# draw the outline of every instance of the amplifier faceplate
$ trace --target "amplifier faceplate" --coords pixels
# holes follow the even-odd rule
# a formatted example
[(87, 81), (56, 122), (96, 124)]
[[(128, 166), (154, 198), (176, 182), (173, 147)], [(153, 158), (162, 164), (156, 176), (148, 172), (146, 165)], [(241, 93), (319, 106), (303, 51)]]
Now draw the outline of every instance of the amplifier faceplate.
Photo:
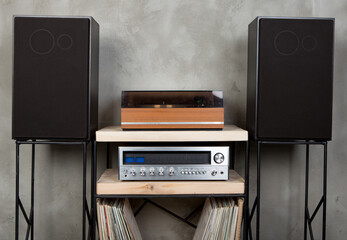
[(229, 164), (229, 147), (216, 147), (211, 147), (119, 147), (119, 176), (120, 180), (205, 180), (228, 180)]

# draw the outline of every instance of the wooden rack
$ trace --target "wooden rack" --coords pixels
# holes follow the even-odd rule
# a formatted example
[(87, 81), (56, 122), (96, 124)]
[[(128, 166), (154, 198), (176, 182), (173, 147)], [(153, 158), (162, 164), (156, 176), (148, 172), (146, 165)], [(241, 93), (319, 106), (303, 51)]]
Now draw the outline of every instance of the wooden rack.
[[(226, 125), (223, 130), (147, 130), (143, 131), (133, 130), (123, 131), (120, 126), (111, 126), (101, 129), (96, 132), (96, 141), (93, 142), (92, 167), (92, 190), (91, 231), (92, 239), (95, 239), (96, 207), (96, 198), (125, 198), (140, 197), (144, 198), (151, 197), (214, 197), (223, 196), (244, 198), (244, 205), (243, 209), (244, 215), (243, 239), (247, 239), (248, 223), (248, 201), (249, 163), (248, 148), (249, 150), (248, 132), (234, 125)], [(244, 179), (235, 170), (230, 169), (229, 176), (229, 180), (225, 181), (129, 181), (127, 182), (118, 180), (118, 173), (117, 169), (106, 169), (97, 182), (97, 145), (101, 143), (106, 143), (109, 150), (109, 143), (116, 143), (120, 145), (123, 143), (132, 143), (143, 144), (156, 142), (161, 143), (202, 143), (217, 144), (222, 142), (231, 145), (234, 151), (236, 142), (246, 142), (245, 167)], [(233, 164), (235, 155), (231, 154), (231, 161)], [(107, 154), (107, 166), (109, 166), (109, 154)]]

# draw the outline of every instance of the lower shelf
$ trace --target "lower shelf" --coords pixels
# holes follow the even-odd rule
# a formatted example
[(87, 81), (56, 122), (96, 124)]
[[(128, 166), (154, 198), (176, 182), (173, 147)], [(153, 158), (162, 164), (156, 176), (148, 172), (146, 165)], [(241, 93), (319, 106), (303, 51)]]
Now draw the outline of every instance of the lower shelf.
[[(194, 235), (193, 240), (212, 239), (239, 240), (241, 229), (243, 206), (243, 198), (207, 198), (204, 205), (197, 228)], [(142, 238), (140, 230), (138, 226), (130, 205), (128, 199), (103, 199), (99, 198), (97, 202), (97, 215), (99, 230), (99, 236), (100, 240), (113, 239), (118, 239), (141, 240)], [(159, 225), (157, 229), (161, 229)]]
[(107, 169), (100, 178), (97, 183), (96, 190), (97, 195), (101, 196), (104, 195), (170, 195), (221, 195), (244, 194), (245, 185), (244, 180), (236, 171), (232, 170), (229, 171), (229, 180), (225, 181), (119, 181), (117, 169)]

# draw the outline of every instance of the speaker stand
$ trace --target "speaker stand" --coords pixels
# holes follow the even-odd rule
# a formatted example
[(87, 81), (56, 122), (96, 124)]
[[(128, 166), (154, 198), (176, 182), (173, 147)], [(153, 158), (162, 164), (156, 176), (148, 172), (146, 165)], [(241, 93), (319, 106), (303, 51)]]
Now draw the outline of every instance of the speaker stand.
[[(29, 233), (30, 235), (30, 239), (33, 240), (34, 238), (34, 205), (35, 167), (35, 145), (45, 144), (46, 145), (83, 145), (83, 212), (82, 217), (83, 221), (82, 228), (82, 240), (86, 239), (86, 215), (89, 223), (89, 233), (91, 228), (90, 229), (91, 221), (89, 211), (86, 198), (86, 169), (87, 153), (87, 149), (88, 141), (44, 141), (28, 140), (26, 141), (16, 141), (16, 184), (15, 223), (15, 239), (18, 240), (19, 238), (19, 209), (20, 209), (26, 221), (27, 227), (26, 235), (25, 239), (29, 239)], [(19, 173), (20, 159), (20, 144), (31, 144), (32, 146), (31, 179), (31, 204), (29, 217), (25, 209), (19, 195), (19, 179), (20, 171)]]
[[(325, 240), (326, 238), (326, 214), (327, 192), (327, 141), (316, 141), (310, 140), (304, 141), (300, 140), (282, 141), (272, 141), (254, 140), (256, 145), (257, 165), (257, 192), (255, 200), (249, 218), (249, 227), (250, 239), (252, 239), (251, 223), (255, 210), (257, 210), (256, 217), (256, 239), (259, 240), (260, 214), (260, 199), (261, 175), (261, 146), (264, 144), (271, 144), (294, 145), (306, 145), (306, 159), (305, 182), (305, 197), (304, 220), (304, 240), (308, 239), (307, 238), (307, 227), (309, 231), (310, 240), (314, 239), (312, 228), (312, 223), (317, 213), (322, 206), (323, 215), (322, 224), (322, 239)], [(308, 204), (309, 173), (309, 161), (310, 145), (322, 145), (324, 149), (323, 170), (323, 191), (322, 196), (314, 211), (312, 215), (310, 215)]]

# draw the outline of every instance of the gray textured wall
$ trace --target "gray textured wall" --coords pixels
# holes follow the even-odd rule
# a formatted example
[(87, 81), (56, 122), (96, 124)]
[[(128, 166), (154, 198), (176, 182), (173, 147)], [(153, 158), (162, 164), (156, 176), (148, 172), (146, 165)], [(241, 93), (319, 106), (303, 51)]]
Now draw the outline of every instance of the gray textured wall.
[[(11, 138), (12, 14), (65, 15), (91, 15), (100, 23), (100, 76), (99, 111), (100, 127), (120, 123), (120, 90), (141, 89), (220, 89), (224, 91), (225, 101), (225, 122), (245, 127), (247, 48), (247, 25), (257, 16), (327, 16), (336, 18), (333, 142), (329, 143), (327, 233), (328, 239), (345, 239), (347, 234), (347, 191), (345, 185), (347, 178), (346, 122), (347, 118), (346, 77), (347, 43), (347, 2), (340, 0), (305, 0), (283, 1), (273, 0), (153, 1), (104, 0), (100, 1), (84, 0), (45, 0), (1, 0), (0, 5), (0, 125), (1, 129), (0, 142), (1, 167), (0, 172), (0, 239), (14, 239), (15, 145)], [(36, 239), (81, 239), (81, 202), (82, 188), (81, 147), (72, 146), (61, 147), (37, 146), (35, 213), (36, 219)], [(302, 239), (303, 230), (304, 151), (302, 147), (282, 147), (268, 146), (263, 150), (262, 175), (262, 210), (261, 239)], [(137, 219), (145, 239), (190, 239), (194, 230), (157, 209), (147, 206)], [(322, 148), (313, 146), (311, 165), (310, 208), (312, 212), (321, 195)], [(30, 147), (23, 145), (21, 155), (21, 195), (26, 208), (30, 205)], [(202, 199), (154, 199), (183, 216), (200, 203)], [(321, 213), (313, 224), (315, 236), (320, 240)], [(255, 160), (252, 159), (251, 178), (252, 199), (255, 191)], [(236, 167), (243, 171), (243, 162), (241, 158)], [(21, 218), (21, 233), (26, 232)], [(133, 201), (134, 208), (141, 202)], [(99, 152), (100, 156), (105, 148), (101, 147)], [(237, 156), (244, 156), (241, 150)]]

